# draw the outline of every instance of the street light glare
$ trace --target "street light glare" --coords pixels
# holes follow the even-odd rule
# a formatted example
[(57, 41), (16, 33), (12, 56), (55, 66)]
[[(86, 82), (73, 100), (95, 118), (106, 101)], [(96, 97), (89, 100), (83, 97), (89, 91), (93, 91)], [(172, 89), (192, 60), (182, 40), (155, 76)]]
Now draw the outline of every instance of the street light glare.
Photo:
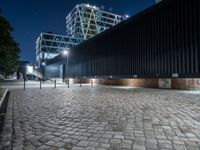
[(33, 66), (28, 65), (27, 68), (26, 74), (27, 73), (28, 74), (32, 74), (33, 72)]
[(67, 50), (63, 50), (62, 54), (65, 56), (68, 55), (68, 51)]
[(47, 63), (43, 62), (42, 65), (45, 66), (46, 64)]
[(125, 14), (125, 18), (128, 18), (131, 17), (127, 14)]

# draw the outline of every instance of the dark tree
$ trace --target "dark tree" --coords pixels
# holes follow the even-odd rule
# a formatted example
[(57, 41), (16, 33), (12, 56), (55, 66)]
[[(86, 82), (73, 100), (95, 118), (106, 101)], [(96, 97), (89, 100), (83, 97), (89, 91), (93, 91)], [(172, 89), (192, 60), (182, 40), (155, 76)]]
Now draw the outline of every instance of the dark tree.
[(4, 75), (6, 77), (11, 74), (15, 72), (17, 70), (18, 66), (18, 62), (19, 54), (20, 50), (18, 44), (16, 43), (11, 35), (11, 34), (13, 31), (13, 29), (10, 24), (2, 15), (0, 9), (0, 74)]

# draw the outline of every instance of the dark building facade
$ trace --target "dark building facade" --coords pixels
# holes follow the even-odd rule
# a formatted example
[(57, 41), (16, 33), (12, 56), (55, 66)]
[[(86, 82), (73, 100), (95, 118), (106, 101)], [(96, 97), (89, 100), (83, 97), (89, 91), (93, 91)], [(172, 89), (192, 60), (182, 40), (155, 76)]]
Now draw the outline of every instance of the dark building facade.
[[(91, 78), (89, 77), (136, 78), (196, 78), (200, 77), (200, 0), (165, 0), (160, 2), (127, 20), (124, 21), (110, 29), (90, 39), (71, 49), (69, 57), (69, 77), (79, 77), (81, 78), (86, 77)], [(59, 56), (47, 64), (53, 64), (60, 61), (61, 65), (64, 62), (62, 57)], [(47, 75), (51, 73), (47, 71)]]

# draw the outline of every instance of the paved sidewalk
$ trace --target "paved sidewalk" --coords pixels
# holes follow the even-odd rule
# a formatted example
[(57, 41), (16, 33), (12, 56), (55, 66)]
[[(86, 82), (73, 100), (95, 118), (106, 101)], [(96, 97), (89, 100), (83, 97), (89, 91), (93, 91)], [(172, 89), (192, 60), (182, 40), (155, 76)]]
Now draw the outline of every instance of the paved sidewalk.
[(77, 86), (69, 89), (62, 87), (56, 89), (50, 88), (45, 88), (41, 90), (34, 88), (30, 88), (25, 91), (21, 89), (12, 90), (10, 98), (5, 130), (3, 139), (4, 141), (5, 150), (7, 145), (16, 150), (30, 150), (34, 149), (41, 150), (58, 150), (70, 149), (77, 150), (107, 150), (129, 149), (140, 150), (169, 150), (173, 149), (182, 150), (195, 150), (200, 149), (200, 94), (190, 93), (182, 91), (176, 91), (152, 89), (123, 89), (111, 87), (99, 86), (95, 87), (85, 86), (81, 88)]

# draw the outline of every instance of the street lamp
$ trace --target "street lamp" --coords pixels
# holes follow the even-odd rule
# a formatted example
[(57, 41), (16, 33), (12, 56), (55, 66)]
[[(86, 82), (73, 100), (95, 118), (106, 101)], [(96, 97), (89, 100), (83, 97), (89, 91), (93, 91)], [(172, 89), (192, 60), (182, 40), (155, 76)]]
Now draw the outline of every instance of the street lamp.
[(45, 66), (47, 64), (44, 62), (42, 62), (42, 66)]
[(62, 51), (63, 56), (67, 56), (68, 55), (68, 51), (66, 49)]
[(45, 81), (45, 70), (46, 62), (44, 62), (46, 61), (42, 62), (43, 70), (43, 78)]
[[(68, 87), (69, 89), (69, 85), (68, 72), (68, 59), (69, 51), (66, 49), (65, 48), (62, 52), (62, 54), (65, 58), (66, 56), (65, 63), (66, 66), (65, 69), (66, 67), (65, 72), (64, 79), (66, 74), (67, 74), (67, 79)], [(66, 71), (67, 69), (67, 73)]]

